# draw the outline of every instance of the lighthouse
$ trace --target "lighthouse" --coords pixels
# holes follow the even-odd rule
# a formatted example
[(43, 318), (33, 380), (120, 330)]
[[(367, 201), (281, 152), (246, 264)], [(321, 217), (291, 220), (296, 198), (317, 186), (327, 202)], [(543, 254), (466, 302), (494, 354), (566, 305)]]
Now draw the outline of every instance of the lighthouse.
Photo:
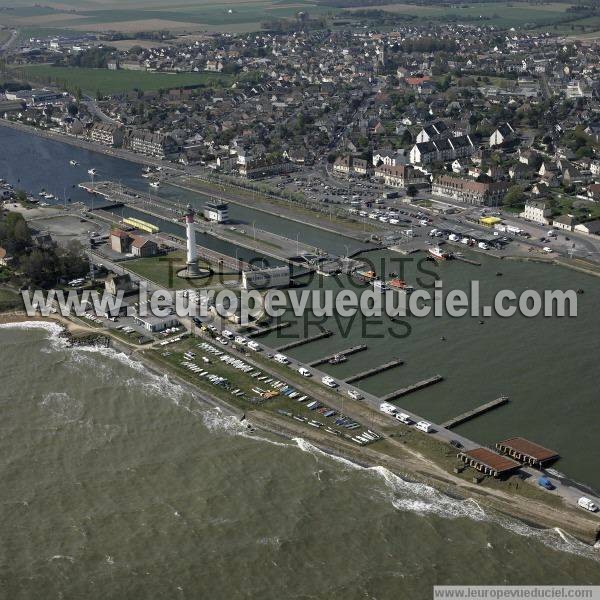
[(198, 260), (194, 224), (195, 212), (191, 205), (188, 204), (185, 216), (187, 244), (187, 276), (195, 277), (199, 275)]

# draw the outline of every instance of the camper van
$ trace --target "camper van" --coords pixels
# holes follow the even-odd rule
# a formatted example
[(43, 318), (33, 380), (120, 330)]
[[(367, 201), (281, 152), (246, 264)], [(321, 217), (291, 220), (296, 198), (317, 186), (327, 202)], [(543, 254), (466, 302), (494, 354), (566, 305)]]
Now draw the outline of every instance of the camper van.
[(285, 355), (279, 354), (275, 354), (273, 358), (274, 358), (275, 361), (281, 364), (289, 364), (290, 361), (289, 360)]
[(416, 423), (415, 427), (420, 430), (426, 433), (431, 433), (433, 430), (432, 424), (426, 421), (420, 421)]
[(396, 419), (401, 422), (405, 424), (409, 425), (413, 422), (409, 415), (408, 415), (404, 413), (397, 413), (395, 416)]
[(585, 497), (581, 497), (578, 501), (578, 506), (587, 510), (591, 512), (594, 512), (598, 511), (598, 508), (589, 498)]
[(380, 411), (390, 415), (395, 415), (397, 411), (397, 407), (393, 405), (385, 402), (380, 403)]
[(309, 370), (304, 367), (300, 367), (298, 370), (299, 374), (300, 374), (305, 377), (311, 377), (312, 375), (312, 374)]

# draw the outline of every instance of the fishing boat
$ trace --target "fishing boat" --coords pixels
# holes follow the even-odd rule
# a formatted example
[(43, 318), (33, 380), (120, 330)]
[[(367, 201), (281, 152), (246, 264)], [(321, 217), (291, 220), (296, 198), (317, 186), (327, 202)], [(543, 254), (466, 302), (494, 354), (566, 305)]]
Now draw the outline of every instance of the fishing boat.
[(446, 260), (452, 257), (451, 253), (445, 251), (439, 246), (427, 248), (429, 253), (435, 260)]
[(69, 163), (70, 165), (76, 167), (74, 166), (79, 166), (79, 163), (75, 160), (70, 160)]
[(355, 271), (356, 275), (364, 280), (369, 281), (375, 280), (377, 276), (375, 271)]
[(340, 364), (347, 361), (347, 357), (341, 354), (337, 354), (335, 355), (329, 359), (328, 363), (333, 365)]

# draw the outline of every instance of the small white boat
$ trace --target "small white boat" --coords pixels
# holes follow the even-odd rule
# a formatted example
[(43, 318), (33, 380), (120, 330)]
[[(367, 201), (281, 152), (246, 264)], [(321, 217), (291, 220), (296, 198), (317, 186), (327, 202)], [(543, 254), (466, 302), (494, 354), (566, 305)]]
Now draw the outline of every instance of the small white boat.
[(149, 184), (149, 185), (154, 188), (156, 189), (160, 187), (160, 183), (158, 181), (154, 181)]
[(69, 163), (70, 165), (76, 167), (74, 166), (79, 166), (79, 163), (75, 160), (70, 160)]
[(87, 171), (88, 174), (93, 176), (97, 175), (98, 172), (97, 171), (95, 168), (92, 168)]
[(438, 246), (436, 246), (428, 249), (429, 254), (435, 259), (438, 260), (446, 260), (452, 257), (450, 253), (443, 250)]

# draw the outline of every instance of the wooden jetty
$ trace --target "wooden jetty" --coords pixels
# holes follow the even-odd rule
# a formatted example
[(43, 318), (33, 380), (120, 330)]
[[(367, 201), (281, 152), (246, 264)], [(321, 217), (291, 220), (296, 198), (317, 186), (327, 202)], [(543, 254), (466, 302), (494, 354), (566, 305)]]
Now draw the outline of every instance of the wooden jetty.
[(328, 362), (328, 361), (336, 356), (347, 356), (363, 351), (367, 349), (367, 345), (362, 344), (357, 346), (356, 346), (337, 352), (336, 353), (316, 360), (309, 363), (309, 366), (315, 367)]
[(447, 429), (451, 429), (456, 426), (474, 418), (509, 402), (509, 398), (506, 396), (502, 396), (492, 401), (484, 404), (476, 408), (463, 413), (441, 424), (441, 426)]
[(292, 341), (277, 348), (277, 351), (280, 352), (294, 348), (302, 345), (308, 343), (322, 339), (330, 337), (334, 334), (331, 330), (326, 330), (317, 334), (296, 340)]
[(394, 359), (394, 360), (365, 371), (356, 374), (350, 377), (345, 380), (346, 383), (352, 383), (369, 377), (380, 373), (400, 365), (404, 364), (404, 361), (399, 359)]
[(440, 375), (434, 375), (434, 376), (393, 392), (381, 397), (381, 401), (388, 401), (388, 402), (406, 395), (434, 384), (442, 381), (443, 377)]
[(260, 328), (247, 334), (246, 336), (251, 338), (256, 337), (280, 330), (289, 327), (291, 324), (291, 322), (282, 322), (269, 327)]

